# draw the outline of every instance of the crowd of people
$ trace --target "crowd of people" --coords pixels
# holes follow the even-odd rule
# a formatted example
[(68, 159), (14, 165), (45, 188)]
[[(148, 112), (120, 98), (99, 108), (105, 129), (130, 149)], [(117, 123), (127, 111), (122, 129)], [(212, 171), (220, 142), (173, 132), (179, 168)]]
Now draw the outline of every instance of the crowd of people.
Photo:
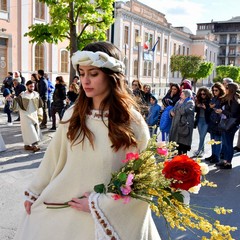
[[(210, 88), (203, 86), (198, 89), (196, 94), (193, 90), (191, 81), (184, 79), (181, 84), (171, 83), (169, 90), (165, 96), (161, 100), (161, 104), (158, 104), (159, 97), (146, 90), (152, 88), (147, 85), (142, 86), (139, 80), (132, 81), (132, 92), (134, 97), (138, 103), (142, 114), (148, 124), (150, 135), (160, 133), (162, 141), (175, 141), (178, 145), (178, 154), (186, 154), (191, 150), (193, 129), (197, 128), (199, 135), (199, 144), (197, 149), (192, 157), (203, 157), (205, 145), (205, 138), (208, 132), (211, 138), (220, 144), (212, 144), (212, 155), (204, 159), (222, 169), (232, 169), (231, 161), (235, 152), (240, 152), (240, 132), (237, 145), (234, 148), (233, 143), (235, 134), (238, 129), (240, 121), (240, 94), (239, 85), (230, 78), (224, 78), (222, 83), (218, 82), (214, 83)], [(222, 123), (224, 119), (232, 118), (234, 122), (228, 130), (222, 128)]]
[(26, 80), (19, 71), (13, 73), (9, 71), (7, 76), (3, 81), (1, 90), (5, 99), (3, 112), (7, 114), (7, 125), (12, 127), (13, 123), (12, 114), (13, 111), (18, 113), (18, 117), (13, 121), (20, 121), (23, 140), (25, 150), (35, 152), (41, 150), (38, 144), (41, 140), (41, 129), (46, 129), (48, 120), (53, 124), (49, 131), (56, 131), (57, 118), (56, 113), (61, 121), (64, 111), (73, 104), (79, 95), (79, 77), (75, 76), (68, 90), (67, 86), (62, 76), (57, 76), (54, 85), (46, 72), (40, 69), (37, 73), (32, 73), (30, 80), (26, 82)]
[[(160, 132), (162, 141), (175, 141), (178, 145), (178, 154), (185, 154), (191, 150), (193, 130), (195, 126), (199, 132), (199, 145), (194, 155), (199, 156), (204, 153), (204, 143), (207, 132), (222, 144), (212, 145), (212, 156), (204, 159), (223, 169), (230, 169), (234, 151), (233, 144), (233, 139), (240, 123), (240, 97), (238, 84), (230, 79), (223, 79), (223, 83), (217, 82), (209, 89), (205, 87), (200, 87), (195, 95), (192, 89), (191, 81), (184, 79), (181, 84), (171, 83), (167, 94), (160, 100), (159, 96), (151, 93), (151, 86), (147, 84), (143, 85), (139, 80), (134, 80), (130, 90), (124, 75), (124, 65), (120, 58), (120, 51), (112, 44), (108, 42), (89, 43), (84, 49), (73, 54), (72, 59), (72, 65), (80, 77), (75, 77), (67, 93), (67, 87), (62, 77), (58, 76), (54, 87), (49, 87), (47, 77), (42, 69), (26, 83), (26, 89), (16, 95), (16, 83), (14, 85), (14, 98), (12, 92), (5, 97), (13, 102), (13, 109), (19, 109), (22, 132), (31, 125), (31, 132), (36, 131), (31, 140), (24, 137), (32, 133), (23, 132), (24, 149), (37, 150), (40, 137), (40, 129), (46, 128), (47, 114), (47, 108), (51, 107), (52, 131), (56, 131), (49, 145), (33, 180), (24, 193), (26, 198), (24, 203), (25, 211), (24, 217), (18, 229), (15, 240), (37, 240), (55, 238), (59, 240), (72, 239), (126, 239), (161, 240), (152, 218), (149, 205), (142, 201), (133, 199), (127, 204), (115, 200), (111, 193), (100, 194), (93, 191), (93, 187), (100, 183), (107, 185), (113, 172), (123, 166), (123, 160), (129, 152), (138, 153), (145, 149), (151, 136)], [(220, 127), (222, 120), (234, 117), (235, 121), (226, 132)], [(67, 203), (68, 208), (54, 210), (47, 208), (47, 204), (61, 206)], [(56, 113), (61, 120), (57, 128), (56, 124)], [(49, 106), (49, 90), (52, 94)], [(16, 82), (25, 87), (20, 81), (12, 79)]]

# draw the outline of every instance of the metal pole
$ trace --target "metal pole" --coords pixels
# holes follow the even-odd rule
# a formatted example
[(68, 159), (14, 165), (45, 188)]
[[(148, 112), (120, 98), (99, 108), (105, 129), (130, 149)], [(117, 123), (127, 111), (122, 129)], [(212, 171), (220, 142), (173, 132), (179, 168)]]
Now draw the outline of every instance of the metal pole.
[(140, 61), (141, 51), (140, 53), (141, 42), (138, 42), (138, 59), (137, 74), (137, 79), (140, 80)]

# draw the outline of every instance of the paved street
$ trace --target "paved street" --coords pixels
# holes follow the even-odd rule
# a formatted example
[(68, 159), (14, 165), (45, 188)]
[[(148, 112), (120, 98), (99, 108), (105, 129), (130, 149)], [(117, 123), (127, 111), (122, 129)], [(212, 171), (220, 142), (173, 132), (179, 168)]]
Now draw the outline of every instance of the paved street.
[[(14, 125), (9, 127), (5, 124), (7, 116), (0, 111), (0, 131), (6, 144), (7, 150), (0, 153), (0, 185), (1, 189), (0, 198), (0, 240), (9, 240), (13, 238), (22, 214), (24, 210), (23, 207), (23, 192), (32, 178), (43, 156), (45, 150), (54, 133), (50, 133), (47, 129), (43, 131), (43, 140), (41, 144), (41, 151), (34, 153), (23, 150), (23, 146), (19, 122), (14, 122)], [(206, 207), (222, 206), (233, 209), (234, 213), (229, 215), (215, 215), (207, 212), (212, 216), (221, 220), (224, 224), (228, 224), (239, 228), (237, 232), (233, 233), (233, 237), (236, 239), (240, 239), (240, 221), (239, 205), (240, 193), (239, 189), (240, 185), (240, 154), (238, 154), (234, 157), (232, 170), (217, 170), (212, 164), (210, 167), (210, 172), (207, 176), (208, 179), (217, 183), (219, 188), (201, 188), (199, 195), (191, 195), (191, 203), (200, 205)], [(191, 240), (198, 239), (197, 237), (189, 232), (171, 231), (170, 234), (173, 240)], [(163, 240), (168, 240), (167, 231), (164, 223), (162, 219), (154, 218), (160, 234)], [(194, 137), (192, 150), (196, 150), (198, 142), (198, 135), (196, 130), (194, 130)], [(211, 155), (209, 154), (210, 146), (206, 146), (206, 152), (205, 157)], [(14, 115), (12, 119), (16, 119), (16, 115)], [(49, 129), (51, 127), (49, 122), (48, 127)]]

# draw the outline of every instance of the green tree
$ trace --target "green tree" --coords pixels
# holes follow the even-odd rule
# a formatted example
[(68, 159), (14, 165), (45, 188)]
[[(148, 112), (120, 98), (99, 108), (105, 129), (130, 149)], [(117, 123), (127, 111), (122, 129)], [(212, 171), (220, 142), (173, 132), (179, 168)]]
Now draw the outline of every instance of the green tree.
[(212, 62), (201, 62), (199, 67), (197, 71), (193, 73), (191, 77), (192, 77), (194, 84), (194, 89), (196, 92), (196, 84), (199, 79), (203, 79), (206, 78), (212, 73), (214, 65)]
[(199, 68), (202, 61), (202, 60), (201, 56), (190, 55), (186, 56), (182, 55), (172, 55), (171, 57), (170, 68), (172, 72), (179, 71), (181, 74), (183, 79), (188, 78), (192, 78), (193, 74), (198, 71)]
[[(24, 35), (31, 38), (30, 43), (35, 42), (39, 44), (46, 42), (56, 44), (60, 41), (69, 40), (69, 44), (68, 48), (70, 52), (70, 57), (76, 51), (83, 48), (88, 43), (96, 41), (106, 40), (106, 32), (107, 30), (113, 22), (113, 6), (114, 0), (94, 0), (96, 1), (88, 0), (38, 0), (41, 2), (46, 3), (49, 8), (49, 12), (51, 20), (50, 23), (44, 24), (35, 24), (29, 27), (30, 31)], [(70, 81), (76, 73), (71, 64), (70, 73)], [(81, 31), (77, 32), (77, 26), (81, 26)]]
[(222, 79), (228, 77), (233, 79), (234, 81), (239, 83), (240, 81), (240, 67), (233, 66), (227, 65), (228, 66), (222, 65), (216, 67), (216, 71), (217, 75), (216, 80), (217, 81), (221, 80), (222, 82)]

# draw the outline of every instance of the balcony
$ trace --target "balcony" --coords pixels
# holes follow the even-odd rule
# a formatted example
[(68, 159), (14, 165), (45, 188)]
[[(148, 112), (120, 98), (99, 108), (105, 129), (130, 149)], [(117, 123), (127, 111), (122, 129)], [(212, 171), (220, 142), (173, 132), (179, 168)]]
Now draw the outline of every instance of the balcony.
[(226, 45), (227, 43), (227, 41), (225, 40), (220, 40), (219, 43), (219, 45)]
[(220, 53), (219, 52), (218, 57), (226, 57), (226, 53), (222, 53), (224, 52)]
[(232, 41), (234, 40), (230, 40), (228, 44), (231, 45), (236, 45), (237, 43), (237, 41), (236, 40)]
[(228, 57), (236, 57), (236, 53), (230, 52), (232, 53), (228, 53)]

